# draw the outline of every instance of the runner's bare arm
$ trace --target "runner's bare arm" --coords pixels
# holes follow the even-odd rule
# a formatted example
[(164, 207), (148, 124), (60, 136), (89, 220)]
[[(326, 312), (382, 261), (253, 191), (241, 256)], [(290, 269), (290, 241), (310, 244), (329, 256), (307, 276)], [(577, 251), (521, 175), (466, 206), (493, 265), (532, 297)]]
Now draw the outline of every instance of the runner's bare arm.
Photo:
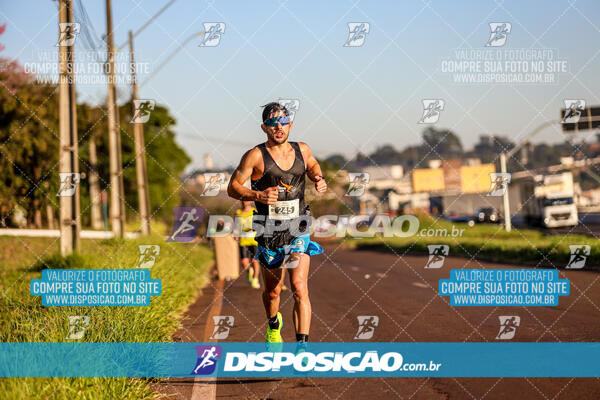
[(267, 204), (273, 204), (277, 201), (278, 193), (277, 186), (269, 188), (263, 191), (255, 191), (247, 188), (243, 185), (251, 176), (254, 169), (260, 161), (261, 154), (259, 149), (253, 148), (244, 154), (240, 163), (232, 175), (228, 187), (227, 192), (230, 197), (240, 200), (256, 201)]
[(325, 193), (327, 190), (327, 184), (323, 177), (321, 168), (317, 160), (312, 154), (310, 147), (304, 142), (299, 142), (299, 146), (302, 153), (303, 157), (306, 161), (306, 165), (307, 173), (308, 177), (315, 182), (315, 188), (318, 193)]

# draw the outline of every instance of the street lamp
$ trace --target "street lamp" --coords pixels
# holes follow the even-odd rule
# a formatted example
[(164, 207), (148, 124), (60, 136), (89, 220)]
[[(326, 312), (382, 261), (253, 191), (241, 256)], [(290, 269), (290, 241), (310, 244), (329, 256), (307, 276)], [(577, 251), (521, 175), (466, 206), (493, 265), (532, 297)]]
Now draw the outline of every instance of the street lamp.
[[(508, 152), (502, 152), (500, 155), (500, 169), (503, 174), (507, 173), (507, 160), (511, 157), (536, 135), (542, 130), (549, 126), (561, 122), (556, 120), (552, 120), (543, 123), (531, 132), (516, 146)], [(512, 227), (511, 223), (509, 197), (509, 186), (507, 182), (503, 197), (503, 206), (504, 222), (506, 231), (510, 232)]]

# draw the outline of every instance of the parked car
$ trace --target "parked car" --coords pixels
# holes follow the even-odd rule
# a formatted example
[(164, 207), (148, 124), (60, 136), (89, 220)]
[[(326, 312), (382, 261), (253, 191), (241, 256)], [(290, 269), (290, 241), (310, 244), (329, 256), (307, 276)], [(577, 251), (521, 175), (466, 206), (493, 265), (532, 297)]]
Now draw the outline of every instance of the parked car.
[(489, 223), (497, 223), (501, 220), (498, 210), (492, 207), (484, 207), (478, 209), (475, 214), (475, 219), (476, 217), (477, 222), (482, 223), (488, 222)]

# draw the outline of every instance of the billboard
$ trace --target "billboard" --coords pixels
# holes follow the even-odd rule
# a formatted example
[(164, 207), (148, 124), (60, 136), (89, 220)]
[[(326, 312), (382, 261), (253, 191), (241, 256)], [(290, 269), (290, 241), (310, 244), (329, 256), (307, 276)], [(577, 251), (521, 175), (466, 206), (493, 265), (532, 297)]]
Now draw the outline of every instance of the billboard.
[(445, 189), (445, 185), (444, 170), (441, 168), (430, 168), (426, 169), (417, 169), (413, 170), (412, 174), (413, 192), (427, 192), (442, 191)]
[(442, 164), (442, 168), (444, 171), (444, 175), (445, 191), (450, 192), (460, 192), (462, 188), (461, 185), (461, 167), (462, 161), (459, 159), (455, 159), (451, 160), (444, 160)]
[(494, 164), (480, 164), (482, 165), (470, 166), (460, 166), (462, 193), (480, 193), (487, 192), (490, 188), (490, 173), (495, 173), (495, 168)]

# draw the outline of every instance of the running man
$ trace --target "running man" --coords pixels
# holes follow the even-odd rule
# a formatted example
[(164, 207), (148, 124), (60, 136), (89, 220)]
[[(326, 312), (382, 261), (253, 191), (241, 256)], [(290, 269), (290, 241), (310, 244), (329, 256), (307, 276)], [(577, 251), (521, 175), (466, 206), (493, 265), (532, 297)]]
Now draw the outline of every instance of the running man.
[(179, 221), (183, 221), (169, 239), (173, 242), (177, 236), (191, 230), (196, 229), (196, 226), (191, 222), (196, 222), (200, 217), (196, 215), (196, 208), (194, 208), (190, 211), (183, 212), (179, 220)]
[(239, 243), (241, 264), (245, 271), (248, 271), (248, 279), (253, 289), (260, 289), (259, 277), (260, 269), (260, 264), (258, 260), (254, 258), (257, 252), (257, 248), (258, 244), (255, 239), (256, 232), (252, 230), (252, 223), (254, 212), (257, 210), (252, 206), (252, 202), (242, 200), (242, 209), (236, 210), (239, 230), (237, 239)]
[(215, 348), (214, 346), (209, 349), (204, 350), (204, 351), (201, 357), (202, 357), (202, 361), (197, 365), (193, 372), (193, 374), (197, 374), (200, 369), (205, 368), (214, 364), (213, 360), (216, 356), (216, 346)]
[[(283, 326), (282, 316), (279, 312), (280, 294), (283, 283), (285, 262), (291, 259), (296, 260), (289, 267), (290, 282), (295, 301), (293, 315), (296, 336), (299, 346), (306, 346), (310, 329), (311, 311), (307, 283), (310, 261), (309, 256), (322, 253), (322, 247), (309, 239), (307, 221), (310, 215), (309, 207), (304, 203), (305, 176), (312, 180), (318, 193), (326, 193), (327, 187), (321, 169), (307, 144), (300, 142), (287, 142), (293, 124), (288, 111), (283, 105), (274, 102), (264, 105), (261, 128), (267, 136), (267, 142), (258, 145), (245, 153), (239, 165), (233, 174), (228, 187), (228, 194), (235, 199), (254, 201), (257, 209), (254, 219), (255, 226), (262, 225), (265, 231), (256, 237), (258, 244), (258, 252), (256, 257), (262, 265), (264, 283), (263, 302), (268, 320), (266, 338), (266, 343), (282, 343), (281, 330)], [(251, 178), (251, 189), (245, 188), (244, 183)]]

